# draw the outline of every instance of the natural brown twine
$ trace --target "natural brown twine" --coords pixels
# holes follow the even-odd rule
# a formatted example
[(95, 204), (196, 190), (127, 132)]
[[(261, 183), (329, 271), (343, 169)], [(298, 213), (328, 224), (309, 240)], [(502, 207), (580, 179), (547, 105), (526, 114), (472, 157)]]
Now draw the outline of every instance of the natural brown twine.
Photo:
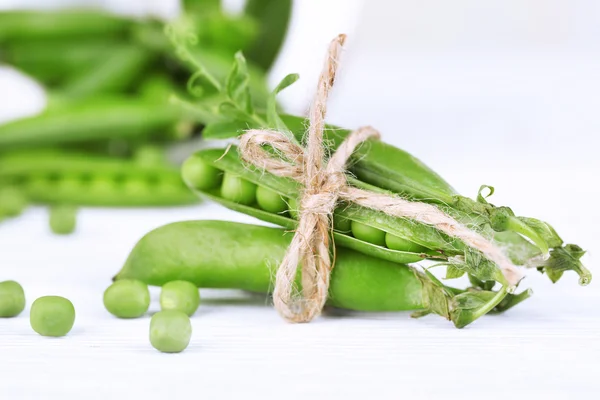
[[(412, 202), (396, 196), (371, 192), (346, 185), (345, 164), (357, 146), (370, 138), (379, 139), (379, 133), (371, 127), (363, 127), (350, 134), (325, 164), (324, 161), (323, 135), (327, 98), (334, 83), (340, 52), (347, 36), (340, 35), (331, 42), (323, 70), (320, 76), (314, 101), (310, 110), (306, 149), (301, 147), (291, 141), (282, 133), (270, 130), (249, 130), (240, 137), (240, 154), (243, 160), (257, 167), (279, 176), (290, 177), (304, 185), (300, 203), (299, 222), (295, 234), (278, 270), (273, 296), (276, 309), (287, 320), (293, 322), (309, 322), (320, 313), (327, 299), (331, 271), (333, 267), (329, 253), (331, 216), (338, 201), (350, 202), (397, 217), (406, 218), (433, 226), (451, 237), (459, 238), (467, 245), (480, 251), (490, 260), (497, 264), (512, 287), (522, 278), (520, 272), (496, 245), (478, 233), (471, 230), (434, 206), (426, 203)], [(301, 275), (302, 291), (296, 294), (294, 284), (299, 264), (302, 268)], [(271, 146), (288, 160), (275, 157), (264, 149), (265, 144)]]

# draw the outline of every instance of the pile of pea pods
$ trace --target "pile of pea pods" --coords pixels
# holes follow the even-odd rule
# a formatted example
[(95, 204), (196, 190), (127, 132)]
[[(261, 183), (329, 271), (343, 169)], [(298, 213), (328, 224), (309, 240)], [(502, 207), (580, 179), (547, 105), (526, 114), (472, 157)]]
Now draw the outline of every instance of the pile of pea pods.
[[(72, 232), (75, 227), (77, 209), (82, 206), (123, 207), (175, 206), (199, 202), (181, 181), (178, 167), (181, 161), (171, 156), (168, 150), (184, 141), (196, 141), (204, 123), (210, 119), (210, 108), (220, 101), (220, 93), (202, 82), (197, 82), (193, 96), (185, 88), (185, 82), (200, 63), (213, 75), (222, 80), (229, 72), (230, 60), (237, 51), (243, 51), (249, 57), (248, 70), (252, 78), (251, 90), (258, 108), (263, 105), (268, 94), (266, 76), (284, 40), (291, 12), (291, 1), (250, 0), (240, 14), (227, 13), (219, 0), (184, 0), (179, 16), (169, 21), (152, 16), (132, 17), (95, 9), (21, 10), (0, 11), (0, 63), (16, 68), (43, 85), (47, 95), (47, 106), (41, 113), (0, 124), (0, 221), (17, 216), (30, 204), (48, 205), (50, 226), (55, 233), (64, 234)], [(190, 27), (195, 42), (186, 61), (179, 58), (164, 29), (167, 24)], [(182, 100), (209, 110), (200, 118), (185, 105)]]

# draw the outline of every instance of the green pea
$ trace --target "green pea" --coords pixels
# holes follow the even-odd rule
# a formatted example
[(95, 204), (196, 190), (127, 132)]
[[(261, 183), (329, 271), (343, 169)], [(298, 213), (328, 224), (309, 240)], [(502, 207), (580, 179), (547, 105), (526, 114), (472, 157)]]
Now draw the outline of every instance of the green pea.
[(140, 317), (146, 313), (150, 304), (150, 295), (148, 287), (145, 283), (135, 280), (117, 280), (105, 290), (103, 299), (105, 308), (113, 315), (120, 318), (135, 318)]
[(162, 288), (160, 298), (161, 310), (178, 310), (184, 312), (189, 316), (193, 315), (199, 306), (200, 302), (200, 295), (197, 286), (187, 281), (178, 280), (166, 283)]
[(407, 252), (422, 253), (427, 252), (428, 249), (423, 246), (400, 237), (386, 232), (385, 241), (387, 247), (393, 250), (403, 251)]
[(56, 189), (62, 192), (67, 193), (77, 193), (83, 190), (85, 190), (84, 183), (82, 180), (72, 176), (63, 177), (57, 182)]
[(116, 184), (113, 179), (111, 179), (104, 177), (96, 177), (90, 182), (90, 186), (89, 188), (90, 192), (97, 196), (103, 197), (112, 195), (115, 191)]
[(144, 145), (135, 150), (134, 159), (138, 164), (148, 166), (159, 165), (163, 165), (166, 163), (166, 159), (164, 151), (161, 147), (154, 145)]
[(14, 317), (20, 314), (24, 309), (26, 304), (24, 291), (21, 285), (14, 281), (5, 281), (0, 283), (0, 317)]
[(73, 232), (76, 227), (76, 223), (77, 211), (76, 207), (67, 205), (58, 205), (50, 207), (49, 214), (49, 224), (51, 229), (53, 233), (58, 234), (69, 234)]
[(269, 212), (274, 213), (281, 213), (287, 210), (288, 205), (282, 196), (278, 193), (274, 191), (264, 187), (258, 185), (256, 193), (256, 199), (259, 206), (263, 209)]
[(333, 217), (334, 229), (337, 231), (342, 232), (347, 234), (351, 233), (351, 229), (352, 229), (351, 223), (352, 221), (346, 218), (341, 216), (334, 213)]
[(31, 307), (30, 316), (30, 323), (33, 330), (43, 336), (59, 337), (64, 336), (72, 329), (75, 319), (75, 310), (73, 304), (66, 298), (58, 296), (44, 296), (35, 300)]
[(50, 182), (44, 177), (40, 176), (33, 175), (28, 178), (24, 185), (29, 194), (33, 197), (40, 193), (46, 193), (47, 191), (52, 189)]
[(137, 179), (131, 179), (124, 182), (123, 189), (126, 194), (132, 196), (137, 197), (141, 197), (145, 196), (152, 195), (151, 189), (148, 183)]
[(153, 347), (162, 352), (169, 353), (177, 353), (182, 351), (188, 346), (192, 332), (192, 326), (189, 318), (184, 312), (176, 310), (165, 310), (156, 313), (151, 317), (149, 338)]
[(185, 183), (192, 188), (203, 190), (213, 189), (220, 186), (222, 177), (222, 171), (206, 163), (199, 156), (193, 155), (183, 163), (181, 171), (182, 177)]
[(12, 187), (0, 187), (0, 215), (12, 217), (16, 216), (22, 213), (27, 205), (27, 199), (20, 189)]
[(380, 246), (385, 246), (385, 237), (386, 233), (384, 231), (355, 221), (351, 221), (351, 228), (353, 236), (360, 240), (374, 244)]
[(254, 184), (235, 175), (225, 172), (221, 188), (221, 196), (226, 199), (240, 204), (249, 205), (255, 203), (257, 186)]

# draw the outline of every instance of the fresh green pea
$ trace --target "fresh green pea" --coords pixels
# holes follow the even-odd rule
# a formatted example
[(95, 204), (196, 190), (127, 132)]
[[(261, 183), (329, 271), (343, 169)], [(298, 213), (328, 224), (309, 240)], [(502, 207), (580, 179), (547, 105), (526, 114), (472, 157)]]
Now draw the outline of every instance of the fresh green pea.
[(128, 195), (135, 197), (141, 197), (145, 196), (152, 195), (152, 191), (147, 182), (142, 181), (138, 179), (131, 179), (124, 182), (123, 187), (124, 192)]
[(385, 237), (386, 233), (384, 231), (355, 221), (351, 221), (351, 227), (352, 233), (357, 239), (361, 240), (380, 246), (385, 246)]
[(0, 283), (0, 317), (14, 317), (20, 314), (24, 309), (26, 304), (24, 291), (21, 285), (14, 281), (5, 281)]
[(189, 186), (196, 189), (204, 190), (217, 188), (221, 184), (222, 176), (222, 171), (206, 163), (205, 163), (200, 157), (192, 155), (182, 164), (182, 177), (185, 183)]
[(221, 196), (224, 198), (237, 203), (248, 205), (255, 203), (257, 186), (256, 185), (235, 175), (226, 172), (224, 173), (223, 182), (221, 188)]
[(386, 232), (385, 238), (385, 242), (388, 248), (395, 250), (408, 252), (419, 253), (425, 253), (428, 249), (420, 245), (408, 240), (392, 234)]
[(134, 159), (138, 164), (148, 166), (158, 165), (162, 165), (166, 163), (166, 159), (164, 150), (160, 147), (155, 145), (143, 145), (136, 150), (134, 155)]
[(59, 180), (56, 183), (56, 190), (66, 193), (76, 193), (85, 190), (84, 183), (80, 178), (72, 176), (61, 176)]
[(22, 191), (14, 187), (0, 187), (0, 215), (12, 217), (20, 215), (27, 205), (27, 199)]
[(193, 284), (187, 281), (178, 280), (166, 283), (162, 288), (160, 298), (161, 310), (177, 310), (182, 311), (189, 316), (193, 315), (199, 306), (200, 302), (200, 296), (198, 288)]
[(351, 233), (352, 226), (351, 225), (352, 221), (348, 219), (334, 213), (333, 217), (334, 229), (337, 231), (349, 234)]
[(44, 296), (35, 300), (31, 307), (30, 316), (30, 323), (33, 330), (43, 336), (59, 337), (64, 336), (72, 329), (75, 319), (75, 310), (73, 304), (66, 298), (58, 296)]
[(116, 184), (115, 184), (114, 180), (110, 179), (106, 177), (96, 177), (90, 182), (90, 186), (89, 188), (90, 192), (94, 193), (94, 195), (101, 196), (109, 196), (115, 192), (115, 188)]
[(105, 290), (103, 299), (105, 308), (113, 315), (120, 318), (135, 318), (140, 317), (146, 313), (150, 304), (150, 295), (148, 287), (145, 283), (137, 280), (130, 280), (126, 279), (115, 282)]
[(282, 196), (278, 193), (262, 186), (257, 186), (256, 197), (258, 205), (263, 209), (272, 213), (281, 213), (285, 211), (288, 206), (286, 202)]
[(188, 345), (191, 339), (192, 329), (191, 323), (189, 318), (184, 312), (176, 310), (165, 310), (156, 313), (151, 317), (149, 338), (153, 347), (162, 352), (169, 353), (177, 353), (183, 351)]
[(49, 224), (51, 229), (53, 233), (58, 234), (70, 234), (75, 230), (76, 226), (76, 221), (77, 211), (76, 207), (71, 206), (67, 205), (59, 205), (50, 207), (49, 220)]

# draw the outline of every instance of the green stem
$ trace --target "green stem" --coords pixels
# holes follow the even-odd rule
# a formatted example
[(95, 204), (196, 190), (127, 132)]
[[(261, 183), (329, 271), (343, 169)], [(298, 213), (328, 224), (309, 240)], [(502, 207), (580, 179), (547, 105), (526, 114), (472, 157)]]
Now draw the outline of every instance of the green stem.
[(515, 217), (509, 217), (506, 221), (505, 229), (511, 231), (518, 233), (522, 235), (532, 241), (539, 249), (543, 255), (547, 255), (549, 251), (548, 245), (544, 239), (534, 230), (529, 226), (517, 218)]
[(508, 294), (507, 287), (503, 285), (502, 287), (491, 300), (471, 314), (469, 319), (464, 321), (458, 319), (453, 321), (457, 328), (462, 328), (486, 314), (493, 310), (504, 298)]

